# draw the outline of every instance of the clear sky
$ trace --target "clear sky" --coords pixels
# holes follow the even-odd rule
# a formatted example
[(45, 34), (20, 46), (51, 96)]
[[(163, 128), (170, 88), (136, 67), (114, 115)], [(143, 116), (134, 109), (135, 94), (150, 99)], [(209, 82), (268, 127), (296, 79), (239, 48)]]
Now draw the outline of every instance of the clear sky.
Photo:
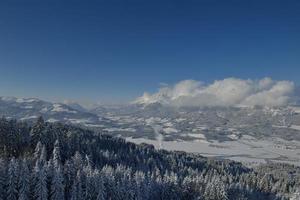
[(175, 83), (181, 80), (192, 79), (208, 82), (229, 77), (259, 79), (267, 76), (279, 80), (290, 80), (300, 85), (300, 1), (252, 0), (220, 1), (214, 0), (134, 0), (81, 1), (45, 0), (18, 0), (2, 0), (0, 4), (0, 96), (32, 96), (55, 100), (67, 99), (109, 102), (119, 102), (128, 101), (140, 95), (145, 91), (155, 91), (161, 83)]

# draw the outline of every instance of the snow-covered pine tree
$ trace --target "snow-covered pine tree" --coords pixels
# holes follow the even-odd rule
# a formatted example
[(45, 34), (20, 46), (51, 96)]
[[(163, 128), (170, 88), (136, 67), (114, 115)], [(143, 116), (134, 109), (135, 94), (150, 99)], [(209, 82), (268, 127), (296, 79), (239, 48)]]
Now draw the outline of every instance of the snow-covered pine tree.
[(136, 183), (136, 197), (138, 200), (142, 200), (142, 199), (146, 198), (147, 193), (146, 195), (144, 192), (144, 188), (145, 174), (142, 172), (138, 171), (134, 174), (134, 178)]
[(42, 152), (42, 143), (39, 141), (38, 141), (35, 148), (34, 155), (34, 161), (39, 160)]
[(60, 200), (64, 199), (64, 184), (63, 182), (64, 180), (62, 171), (61, 166), (56, 167), (58, 168), (54, 167), (54, 172), (52, 181), (51, 186), (51, 194), (50, 199), (53, 200)]
[(97, 199), (95, 200), (106, 200), (106, 196), (104, 182), (103, 177), (100, 173), (97, 177)]
[(73, 163), (69, 160), (67, 160), (64, 165), (63, 170), (64, 168), (64, 177), (65, 193), (65, 197), (66, 199), (70, 199), (70, 197), (72, 190), (72, 186), (74, 181), (76, 177), (76, 171), (75, 171)]
[(46, 164), (42, 165), (40, 161), (41, 160), (37, 160), (33, 171), (34, 175), (34, 196), (36, 199), (37, 200), (44, 200), (48, 198), (48, 194), (47, 179), (47, 173), (46, 168), (47, 170)]
[(217, 175), (213, 175), (212, 179), (207, 185), (205, 189), (205, 191), (204, 196), (205, 200), (227, 200), (228, 198), (227, 193), (225, 187), (223, 183)]
[(21, 165), (20, 171), (19, 186), (19, 193), (18, 200), (29, 200), (30, 198), (30, 172), (28, 166), (27, 160), (28, 159), (24, 158)]
[(60, 145), (58, 140), (56, 140), (54, 145), (53, 154), (52, 152), (53, 158), (53, 162), (54, 168), (58, 169), (60, 167), (61, 163), (61, 156)]
[(82, 185), (82, 173), (79, 169), (77, 172), (76, 178), (73, 183), (72, 188), (71, 194), (70, 197), (71, 195), (71, 200), (79, 200), (84, 199), (84, 197)]
[(43, 118), (41, 117), (39, 117), (37, 121), (33, 126), (30, 133), (31, 137), (31, 146), (34, 147), (35, 147), (36, 144), (41, 140), (42, 134), (43, 131), (45, 127), (45, 123)]
[(44, 165), (47, 161), (47, 150), (45, 145), (43, 145), (42, 148), (41, 153), (39, 158), (42, 164)]
[(72, 157), (73, 167), (74, 165), (74, 170), (77, 171), (81, 169), (83, 165), (83, 160), (81, 154), (77, 151), (76, 151), (74, 156)]
[(9, 163), (8, 170), (8, 175), (7, 192), (7, 199), (12, 200), (17, 200), (18, 192), (18, 187), (17, 189), (18, 184), (18, 180), (19, 174), (18, 169), (18, 164), (15, 158), (11, 158), (11, 159)]
[(213, 182), (216, 188), (217, 196), (218, 199), (223, 200), (228, 200), (228, 196), (225, 186), (223, 182), (220, 178), (216, 178), (214, 182)]
[(4, 200), (6, 196), (6, 190), (5, 190), (7, 175), (7, 163), (4, 159), (0, 158), (0, 200)]
[(77, 195), (78, 197), (77, 192), (77, 184), (78, 183), (74, 182), (71, 189), (70, 194), (70, 200), (78, 200)]
[(49, 159), (45, 165), (47, 174), (47, 182), (48, 196), (50, 195), (51, 187), (52, 180), (54, 176), (54, 170), (53, 161), (51, 157), (50, 161)]
[(291, 200), (299, 200), (300, 198), (300, 189), (296, 191), (292, 194), (292, 195), (290, 199)]
[(183, 194), (183, 198), (187, 199), (191, 199), (193, 198), (195, 193), (194, 190), (193, 185), (194, 187), (193, 182), (190, 176), (187, 176), (183, 179), (182, 184)]
[(85, 184), (85, 198), (86, 200), (90, 200), (94, 199), (94, 197), (96, 192), (95, 183), (95, 179), (94, 175), (93, 170), (89, 164), (88, 166), (84, 168), (85, 176), (86, 177)]

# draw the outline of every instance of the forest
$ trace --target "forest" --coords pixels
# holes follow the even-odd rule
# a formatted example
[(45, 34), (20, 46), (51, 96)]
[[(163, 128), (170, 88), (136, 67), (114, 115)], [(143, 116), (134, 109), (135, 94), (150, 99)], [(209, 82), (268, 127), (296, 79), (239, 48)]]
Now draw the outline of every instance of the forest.
[(243, 200), (247, 199), (251, 200), (298, 199), (300, 182), (300, 168), (292, 165), (271, 163), (252, 168), (246, 167), (240, 163), (228, 160), (208, 158), (195, 154), (155, 149), (152, 145), (143, 144), (139, 145), (128, 142), (121, 138), (115, 137), (67, 124), (45, 122), (41, 116), (35, 123), (27, 124), (26, 122), (3, 118), (0, 121), (0, 199), (7, 200), (89, 200), (166, 200), (170, 199), (197, 200)]

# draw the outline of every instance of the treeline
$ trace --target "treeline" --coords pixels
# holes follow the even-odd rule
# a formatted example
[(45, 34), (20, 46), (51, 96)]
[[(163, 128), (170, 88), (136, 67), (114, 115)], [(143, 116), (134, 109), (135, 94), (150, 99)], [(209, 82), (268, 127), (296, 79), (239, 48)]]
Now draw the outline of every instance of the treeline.
[(162, 150), (156, 150), (150, 145), (135, 145), (120, 138), (116, 138), (65, 124), (55, 123), (47, 123), (41, 118), (31, 125), (13, 120), (2, 118), (0, 122), (0, 199), (15, 200), (23, 200), (30, 199), (45, 200), (49, 199), (58, 200), (64, 199), (73, 200), (99, 200), (104, 199), (121, 200), (134, 199), (138, 200), (157, 199), (201, 199), (205, 200), (248, 199), (288, 199), (290, 195), (296, 192), (300, 182), (296, 178), (275, 176), (276, 173), (264, 173), (264, 168), (256, 170), (248, 169), (239, 163), (231, 161), (210, 159), (197, 155), (180, 152), (170, 152)]

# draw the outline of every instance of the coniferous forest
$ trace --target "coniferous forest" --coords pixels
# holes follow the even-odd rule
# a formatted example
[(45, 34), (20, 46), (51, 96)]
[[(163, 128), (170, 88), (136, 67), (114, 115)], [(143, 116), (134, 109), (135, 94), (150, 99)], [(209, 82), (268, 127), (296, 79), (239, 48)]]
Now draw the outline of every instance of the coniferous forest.
[(102, 200), (106, 199), (117, 200), (160, 200), (172, 199), (201, 200), (221, 200), (232, 199), (236, 200), (253, 199), (257, 200), (292, 199), (296, 199), (300, 181), (300, 168), (284, 164), (268, 164), (253, 168), (248, 168), (237, 162), (226, 160), (218, 160), (182, 152), (171, 152), (163, 150), (156, 150), (153, 146), (144, 144), (140, 145), (129, 143), (122, 139), (77, 127), (59, 123), (47, 123), (41, 118), (31, 125), (24, 122), (2, 118), (0, 122), (0, 199), (15, 200), (60, 200), (64, 199), (71, 200)]

